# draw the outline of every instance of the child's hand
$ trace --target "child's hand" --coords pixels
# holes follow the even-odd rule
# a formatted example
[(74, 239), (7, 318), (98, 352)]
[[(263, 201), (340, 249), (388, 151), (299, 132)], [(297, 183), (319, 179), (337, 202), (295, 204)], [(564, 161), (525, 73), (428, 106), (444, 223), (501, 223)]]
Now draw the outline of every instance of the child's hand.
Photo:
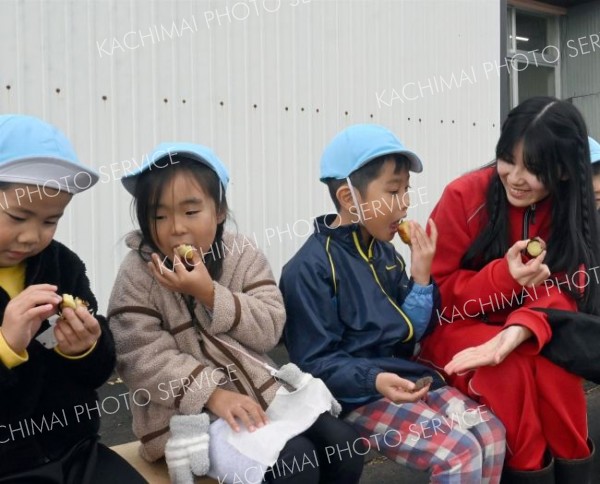
[(510, 273), (514, 280), (518, 282), (521, 286), (527, 286), (532, 287), (540, 284), (549, 277), (551, 273), (549, 267), (543, 262), (547, 252), (545, 250), (538, 256), (524, 263), (522, 259), (521, 253), (527, 246), (528, 240), (517, 241), (506, 253), (506, 257)]
[(172, 291), (187, 294), (194, 297), (210, 310), (212, 310), (214, 302), (214, 292), (213, 281), (197, 251), (192, 251), (192, 260), (193, 270), (189, 271), (176, 252), (172, 255), (173, 266), (173, 270), (167, 269), (157, 254), (152, 254), (152, 261), (148, 265), (153, 275), (162, 286)]
[(484, 366), (494, 366), (500, 363), (518, 346), (534, 334), (529, 329), (523, 326), (513, 325), (503, 330), (484, 344), (474, 347), (467, 348), (456, 354), (443, 370), (449, 375), (462, 372)]
[(411, 246), (411, 275), (415, 283), (425, 286), (430, 284), (431, 263), (435, 253), (438, 233), (436, 226), (433, 220), (429, 218), (430, 236), (428, 236), (424, 229), (416, 222), (410, 220)]
[(402, 403), (415, 402), (424, 397), (427, 393), (431, 385), (428, 385), (417, 392), (413, 392), (415, 385), (413, 382), (402, 378), (394, 373), (386, 372), (382, 372), (377, 375), (376, 380), (376, 388), (379, 393), (390, 400), (394, 403), (398, 404)]
[(10, 301), (6, 307), (2, 324), (1, 330), (6, 342), (15, 353), (21, 354), (27, 347), (39, 329), (42, 322), (55, 313), (56, 309), (62, 298), (56, 294), (57, 286), (46, 284), (36, 284), (28, 287)]
[(81, 354), (89, 350), (101, 335), (101, 328), (96, 318), (84, 307), (80, 307), (75, 310), (68, 308), (62, 309), (62, 317), (58, 320), (54, 329), (54, 333), (58, 344), (58, 350), (65, 355), (73, 356)]
[(252, 432), (268, 423), (268, 418), (260, 405), (250, 397), (234, 392), (218, 388), (217, 387), (211, 395), (205, 405), (211, 412), (227, 421), (230, 427), (236, 432), (241, 431), (236, 419), (240, 419), (249, 431)]

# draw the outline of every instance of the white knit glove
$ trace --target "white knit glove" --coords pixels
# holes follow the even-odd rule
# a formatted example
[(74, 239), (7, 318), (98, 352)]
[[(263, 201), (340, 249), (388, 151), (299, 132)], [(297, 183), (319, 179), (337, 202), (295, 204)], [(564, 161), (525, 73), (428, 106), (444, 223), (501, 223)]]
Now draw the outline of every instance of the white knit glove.
[[(326, 388), (325, 384), (321, 380), (314, 377), (311, 374), (303, 372), (293, 363), (288, 363), (275, 372), (275, 377), (285, 382), (297, 390), (303, 387), (312, 380), (317, 380)], [(331, 399), (331, 408), (329, 412), (336, 417), (341, 413), (341, 406), (333, 396), (329, 390), (327, 389)]]
[(208, 431), (210, 422), (207, 414), (203, 413), (197, 415), (174, 415), (170, 421), (171, 436), (167, 442), (165, 450), (165, 456), (172, 484), (194, 484), (194, 476), (206, 475), (209, 469), (209, 436)]

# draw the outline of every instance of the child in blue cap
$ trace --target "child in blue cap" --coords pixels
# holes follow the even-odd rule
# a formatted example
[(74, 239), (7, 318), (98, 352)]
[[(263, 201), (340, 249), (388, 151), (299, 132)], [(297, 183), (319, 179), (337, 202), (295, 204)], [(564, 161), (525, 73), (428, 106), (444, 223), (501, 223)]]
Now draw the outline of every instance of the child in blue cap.
[[(359, 437), (352, 427), (329, 414), (333, 399), (324, 384), (324, 405), (314, 412), (317, 394), (309, 392), (307, 401), (296, 407), (293, 399), (277, 409), (292, 412), (291, 420), (307, 421), (307, 425), (292, 432), (277, 419), (270, 423), (267, 418), (279, 398), (289, 401), (275, 375), (286, 381), (266, 354), (279, 342), (285, 320), (284, 303), (265, 255), (244, 236), (224, 230), (228, 212), (226, 193), (229, 177), (221, 161), (208, 147), (189, 143), (163, 143), (153, 151), (138, 170), (122, 179), (125, 188), (133, 195), (139, 231), (131, 232), (125, 241), (131, 250), (122, 263), (109, 302), (109, 317), (117, 348), (117, 369), (132, 393), (133, 432), (141, 439), (141, 455), (150, 462), (165, 456), (173, 483), (191, 483), (194, 475), (208, 474), (222, 482), (248, 482), (307, 483), (357, 483), (363, 468), (362, 454), (335, 459), (326, 454), (326, 448), (352, 445)], [(297, 382), (296, 399), (307, 388)], [(312, 379), (309, 375), (299, 377), (304, 383)], [(242, 440), (241, 447), (231, 447)]]
[(600, 145), (597, 141), (590, 137), (588, 137), (591, 158), (593, 179), (593, 185), (596, 204), (596, 208), (600, 210)]
[[(115, 361), (114, 342), (103, 317), (96, 315), (97, 303), (91, 289), (84, 264), (75, 253), (53, 239), (58, 223), (73, 195), (91, 187), (98, 179), (98, 174), (80, 163), (67, 139), (54, 127), (34, 117), (19, 115), (2, 115), (0, 119), (0, 471), (0, 483), (132, 483), (145, 481), (119, 456), (98, 442), (99, 416), (96, 388), (100, 387), (111, 374)], [(74, 308), (61, 308), (63, 293), (87, 302)]]
[(417, 155), (405, 148), (395, 135), (385, 127), (373, 125), (353, 125), (338, 133), (325, 149), (321, 159), (321, 181), (327, 184), (338, 213), (316, 218), (315, 232), (283, 269), (280, 286), (283, 293), (288, 317), (284, 333), (291, 359), (302, 369), (322, 379), (343, 406), (345, 417), (374, 448), (398, 463), (431, 472), (431, 482), (499, 483), (505, 450), (504, 428), (485, 406), (480, 406), (456, 390), (447, 386), (439, 373), (413, 360), (415, 346), (430, 328), (439, 301), (437, 288), (429, 275), (438, 232), (430, 220), (430, 235), (417, 223), (410, 221), (411, 277), (407, 277), (404, 261), (390, 242), (397, 232), (398, 223), (407, 216), (410, 171), (422, 172), (422, 164)]

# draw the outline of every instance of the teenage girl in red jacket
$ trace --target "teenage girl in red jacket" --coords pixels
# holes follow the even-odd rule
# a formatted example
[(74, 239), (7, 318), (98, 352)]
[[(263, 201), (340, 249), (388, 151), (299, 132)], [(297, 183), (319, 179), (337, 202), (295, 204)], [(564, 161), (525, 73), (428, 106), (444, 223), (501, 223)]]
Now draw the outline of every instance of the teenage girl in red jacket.
[[(586, 127), (581, 115), (571, 104), (548, 97), (536, 97), (525, 101), (509, 113), (496, 148), (496, 162), (461, 177), (447, 187), (431, 216), (439, 230), (438, 247), (432, 268), (432, 275), (440, 287), (443, 310), (439, 312), (436, 328), (424, 343), (420, 358), (446, 373), (451, 384), (475, 399), (489, 406), (506, 426), (507, 456), (504, 482), (543, 482), (584, 483), (589, 481), (593, 444), (588, 439), (585, 398), (581, 379), (540, 356), (540, 351), (553, 335), (545, 314), (531, 309), (536, 307), (563, 309), (599, 314), (600, 292), (595, 274), (598, 264), (598, 235)], [(528, 240), (538, 235), (548, 246), (538, 257), (528, 259), (523, 253)]]

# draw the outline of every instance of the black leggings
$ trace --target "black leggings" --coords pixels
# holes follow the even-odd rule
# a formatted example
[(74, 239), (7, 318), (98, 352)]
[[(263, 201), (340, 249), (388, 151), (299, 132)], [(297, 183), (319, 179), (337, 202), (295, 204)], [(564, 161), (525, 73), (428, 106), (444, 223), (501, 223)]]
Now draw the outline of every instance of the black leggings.
[(61, 458), (26, 471), (0, 477), (0, 484), (120, 484), (144, 484), (148, 482), (125, 460), (106, 446), (97, 442), (94, 438), (82, 442), (72, 448)]
[(363, 470), (365, 449), (359, 434), (348, 424), (324, 412), (312, 426), (303, 433), (289, 440), (281, 452), (277, 461), (265, 474), (264, 479), (267, 483), (286, 484), (351, 484), (358, 483)]

